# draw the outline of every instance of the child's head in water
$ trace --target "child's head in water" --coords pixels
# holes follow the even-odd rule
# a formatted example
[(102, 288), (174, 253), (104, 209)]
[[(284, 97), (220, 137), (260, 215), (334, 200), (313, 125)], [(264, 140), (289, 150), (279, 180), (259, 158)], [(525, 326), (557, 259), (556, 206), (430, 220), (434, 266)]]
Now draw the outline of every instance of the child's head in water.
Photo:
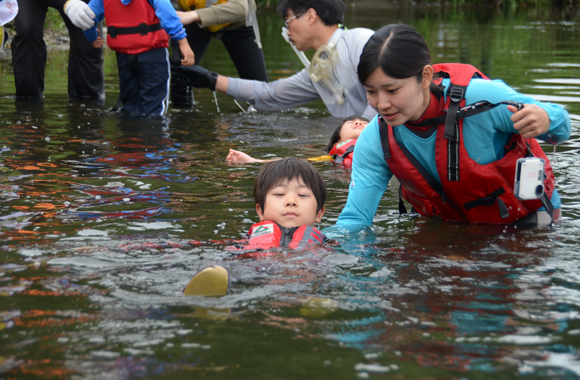
[(337, 143), (342, 142), (353, 139), (357, 139), (362, 131), (369, 124), (369, 120), (361, 116), (354, 115), (345, 118), (341, 122), (335, 129), (331, 135), (330, 140), (328, 144), (324, 150), (329, 153)]
[(270, 221), (278, 223), (281, 227), (299, 227), (303, 225), (312, 225), (316, 222), (320, 222), (325, 210), (324, 205), (327, 193), (323, 179), (316, 169), (306, 161), (294, 158), (288, 158), (268, 163), (262, 167), (256, 179), (253, 192), (256, 205), (256, 210), (261, 221)]

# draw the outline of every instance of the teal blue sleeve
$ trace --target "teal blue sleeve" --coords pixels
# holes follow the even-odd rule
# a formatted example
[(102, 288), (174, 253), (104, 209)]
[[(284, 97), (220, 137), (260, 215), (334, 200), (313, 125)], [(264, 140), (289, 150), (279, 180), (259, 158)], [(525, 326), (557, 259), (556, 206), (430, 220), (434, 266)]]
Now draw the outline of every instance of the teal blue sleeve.
[(350, 228), (361, 228), (372, 224), (379, 203), (387, 187), (392, 174), (383, 156), (378, 125), (378, 119), (376, 116), (360, 135), (355, 147), (349, 192), (347, 203), (340, 215), (336, 224), (338, 226)]
[[(479, 79), (473, 79), (466, 93), (466, 104), (471, 104), (481, 100), (485, 100), (491, 103), (498, 103), (504, 100), (510, 100), (526, 104), (534, 104), (540, 107), (547, 113), (550, 120), (550, 126), (548, 132), (537, 137), (537, 138), (551, 144), (555, 144), (567, 140), (571, 133), (571, 125), (569, 116), (567, 112), (562, 106), (546, 102), (535, 101), (532, 97), (519, 93), (500, 80), (491, 81)], [(511, 120), (512, 112), (507, 109), (507, 106), (503, 105), (490, 111), (465, 119), (470, 123), (480, 124), (478, 128), (482, 126), (491, 126), (498, 131), (510, 134), (518, 132), (513, 127), (513, 123)], [(466, 147), (469, 152), (469, 144), (472, 142), (466, 137)]]

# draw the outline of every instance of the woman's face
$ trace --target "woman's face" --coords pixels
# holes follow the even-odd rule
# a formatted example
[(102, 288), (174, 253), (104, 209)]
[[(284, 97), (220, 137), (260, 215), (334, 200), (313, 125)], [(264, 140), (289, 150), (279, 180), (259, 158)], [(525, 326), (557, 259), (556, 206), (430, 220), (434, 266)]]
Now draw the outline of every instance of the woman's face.
[(430, 97), (429, 92), (429, 87), (432, 77), (432, 66), (425, 66), (422, 79), (419, 83), (416, 77), (411, 77), (403, 79), (392, 78), (384, 73), (380, 67), (375, 70), (367, 79), (363, 85), (366, 89), (368, 102), (383, 118), (390, 126), (398, 126), (403, 124), (408, 121), (413, 121), (419, 119), (426, 109), (429, 104)]
[(359, 136), (364, 128), (368, 125), (368, 121), (363, 121), (359, 119), (353, 119), (355, 120), (350, 120), (343, 123), (340, 133), (340, 141), (338, 142), (343, 142), (352, 139), (358, 139)]

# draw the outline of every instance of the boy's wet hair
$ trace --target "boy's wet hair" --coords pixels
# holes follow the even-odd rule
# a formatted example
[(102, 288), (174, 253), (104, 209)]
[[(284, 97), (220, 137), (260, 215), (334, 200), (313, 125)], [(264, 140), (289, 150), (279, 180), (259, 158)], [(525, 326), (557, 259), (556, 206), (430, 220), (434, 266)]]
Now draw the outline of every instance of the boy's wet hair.
[(362, 121), (369, 122), (371, 122), (366, 118), (361, 116), (353, 115), (343, 119), (333, 132), (330, 138), (330, 140), (328, 144), (324, 149), (325, 152), (328, 153), (333, 149), (334, 145), (340, 141), (340, 137), (341, 131), (343, 126), (346, 122), (351, 121), (358, 119)]
[(310, 164), (303, 160), (295, 158), (286, 158), (265, 164), (260, 171), (255, 181), (253, 192), (255, 203), (260, 205), (261, 209), (264, 210), (264, 206), (267, 194), (271, 189), (287, 180), (290, 181), (295, 178), (301, 180), (313, 193), (317, 202), (317, 212), (321, 210), (324, 206), (327, 194), (326, 186), (322, 177), (318, 171)]
[(330, 26), (343, 23), (344, 15), (346, 6), (342, 0), (281, 0), (277, 8), (280, 15), (285, 19), (290, 8), (294, 15), (300, 15), (306, 13), (311, 8), (313, 8), (322, 21), (326, 26)]

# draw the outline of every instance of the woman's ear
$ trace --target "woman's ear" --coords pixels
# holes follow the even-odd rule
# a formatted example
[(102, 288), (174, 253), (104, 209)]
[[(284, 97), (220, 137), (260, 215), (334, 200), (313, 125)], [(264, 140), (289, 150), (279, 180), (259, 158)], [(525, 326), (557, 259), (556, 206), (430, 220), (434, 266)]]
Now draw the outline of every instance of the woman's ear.
[(433, 79), (433, 72), (434, 74), (433, 67), (430, 65), (426, 65), (423, 69), (421, 85), (422, 88), (425, 89), (429, 88), (431, 83)]
[(264, 221), (264, 213), (259, 204), (256, 204), (256, 211), (259, 217), (260, 221), (260, 222)]

